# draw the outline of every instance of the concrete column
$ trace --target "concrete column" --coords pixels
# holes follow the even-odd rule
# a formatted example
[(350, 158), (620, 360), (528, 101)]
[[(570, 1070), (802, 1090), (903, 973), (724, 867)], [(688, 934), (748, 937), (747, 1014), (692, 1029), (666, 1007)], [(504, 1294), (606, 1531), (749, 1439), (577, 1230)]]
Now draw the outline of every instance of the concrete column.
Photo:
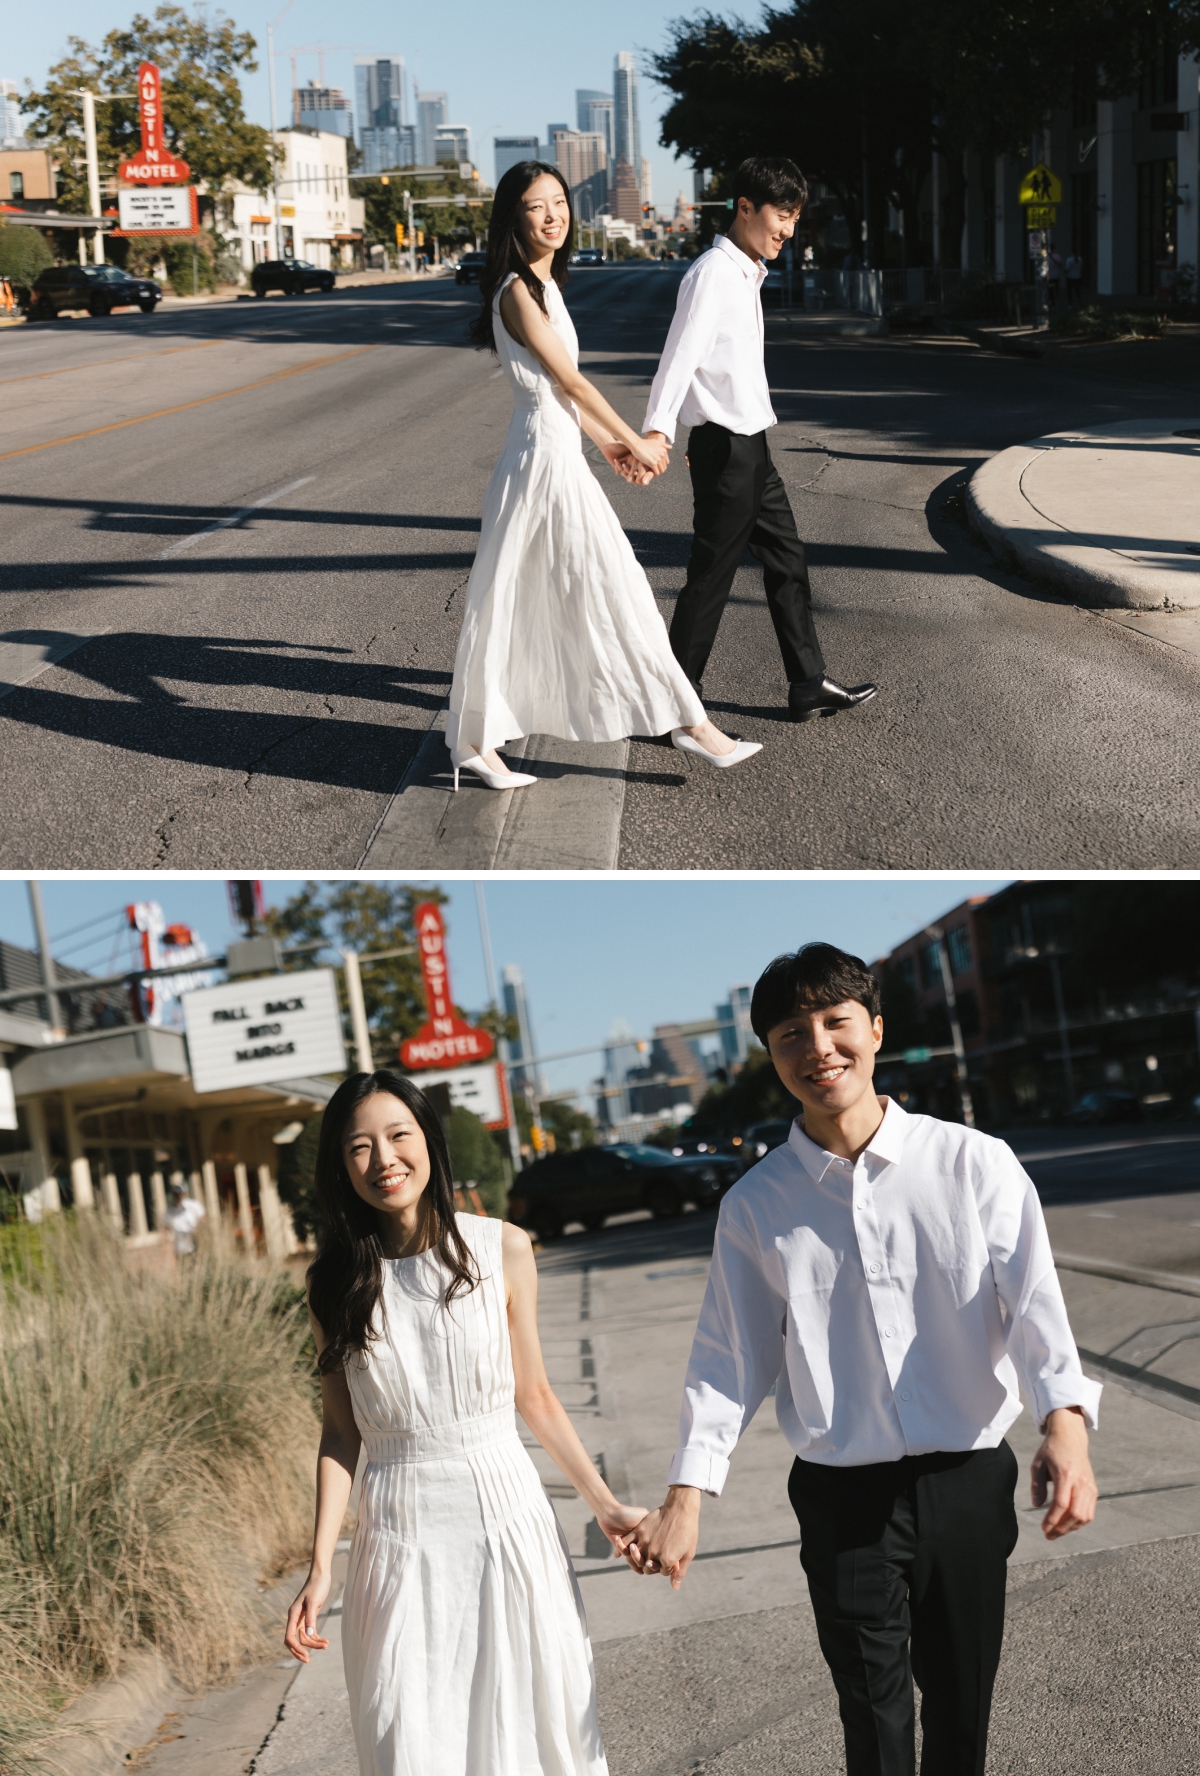
[(140, 1174), (135, 1172), (127, 1177), (127, 1189), (129, 1198), (130, 1214), (129, 1234), (132, 1239), (145, 1239), (149, 1233), (142, 1180)]
[(238, 1209), (238, 1220), (246, 1255), (252, 1257), (256, 1256), (256, 1243), (252, 1207), (249, 1194), (247, 1167), (240, 1161), (235, 1164), (234, 1170)]
[(58, 1212), (62, 1206), (47, 1137), (43, 1101), (37, 1097), (26, 1101), (25, 1107), (33, 1168), (36, 1175), (31, 1181), (32, 1188), (39, 1192), (43, 1213)]
[(220, 1221), (220, 1204), (215, 1165), (211, 1160), (205, 1160), (202, 1165), (203, 1200), (209, 1220), (214, 1226)]
[(1176, 140), (1178, 209), (1177, 214), (1177, 267), (1189, 266), (1193, 270), (1192, 299), (1196, 300), (1197, 282), (1200, 278), (1200, 59), (1195, 56), (1180, 56), (1178, 72), (1178, 108), (1185, 115), (1186, 128), (1178, 132)]
[(1137, 278), (1136, 251), (1137, 211), (1136, 169), (1132, 157), (1133, 98), (1099, 102), (1097, 109), (1097, 291), (1101, 296), (1136, 294)]
[(277, 1262), (282, 1261), (286, 1253), (282, 1215), (282, 1207), (276, 1183), (268, 1166), (264, 1164), (257, 1168), (260, 1210), (265, 1242), (269, 1258)]
[(204, 1200), (201, 1172), (192, 1171), (185, 1181), (182, 1173), (172, 1174), (172, 1183), (177, 1176), (181, 1182), (186, 1182), (188, 1193), (192, 1199), (202, 1204)]
[(150, 1178), (153, 1221), (155, 1229), (160, 1232), (166, 1227), (166, 1192), (163, 1174), (156, 1170)]
[(983, 273), (985, 267), (983, 197), (983, 166), (978, 155), (972, 152), (964, 152), (964, 171), (966, 183), (966, 202), (961, 244), (960, 263), (964, 272)]
[(1023, 280), (1025, 253), (1023, 211), (1018, 201), (1021, 173), (1019, 165), (1010, 155), (999, 155), (995, 162), (996, 232), (995, 251), (997, 281), (1020, 284)]
[(73, 1202), (76, 1208), (91, 1210), (94, 1206), (94, 1193), (89, 1163), (84, 1154), (73, 1102), (64, 1097), (61, 1105), (68, 1152)]
[(120, 1234), (124, 1235), (124, 1220), (118, 1182), (115, 1174), (109, 1172), (102, 1175), (101, 1188), (105, 1213), (114, 1230)]

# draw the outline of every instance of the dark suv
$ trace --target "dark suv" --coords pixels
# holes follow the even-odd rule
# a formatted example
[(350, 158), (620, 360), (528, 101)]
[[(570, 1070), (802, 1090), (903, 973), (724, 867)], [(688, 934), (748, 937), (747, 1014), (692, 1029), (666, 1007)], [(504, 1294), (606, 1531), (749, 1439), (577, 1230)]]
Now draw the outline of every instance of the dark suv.
[(310, 288), (332, 291), (336, 284), (336, 274), (331, 270), (321, 269), (308, 262), (293, 258), (262, 262), (254, 267), (250, 278), (255, 297), (265, 297), (269, 289), (278, 289), (287, 294), (299, 294)]
[(114, 265), (71, 265), (53, 267), (39, 273), (29, 292), (27, 311), (29, 320), (48, 320), (66, 311), (83, 310), (94, 316), (106, 316), (115, 308), (137, 306), (144, 314), (152, 314), (162, 295), (161, 287), (152, 279), (131, 275)]
[(688, 1201), (700, 1209), (715, 1208), (726, 1191), (741, 1177), (742, 1167), (739, 1161), (725, 1156), (675, 1156), (657, 1148), (623, 1143), (611, 1146), (595, 1146), (548, 1156), (521, 1173), (514, 1182), (509, 1204), (510, 1219), (534, 1231), (544, 1243), (559, 1236), (567, 1222), (580, 1221), (590, 1230), (599, 1229), (608, 1216), (647, 1208), (657, 1219), (678, 1215)]
[(455, 272), (455, 284), (460, 285), (478, 283), (486, 262), (486, 253), (479, 251), (468, 251), (460, 255)]

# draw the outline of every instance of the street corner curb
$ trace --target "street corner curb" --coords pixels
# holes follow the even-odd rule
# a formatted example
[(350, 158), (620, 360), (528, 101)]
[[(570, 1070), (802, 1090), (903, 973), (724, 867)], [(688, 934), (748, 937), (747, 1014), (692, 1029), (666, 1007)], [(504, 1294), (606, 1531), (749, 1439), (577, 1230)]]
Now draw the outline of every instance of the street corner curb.
[[(1061, 445), (1086, 441), (1087, 429), (1046, 435), (1003, 450), (978, 467), (965, 488), (965, 506), (969, 524), (1001, 561), (1063, 591), (1085, 604), (1148, 611), (1169, 611), (1200, 607), (1200, 575), (1165, 567), (1140, 564), (1115, 549), (1050, 519), (1034, 505), (1023, 487), (1028, 471)], [(1146, 429), (1138, 422), (1121, 422), (1113, 426), (1093, 429), (1098, 438), (1112, 439), (1116, 433)], [(1161, 422), (1166, 436), (1185, 421)], [(1145, 538), (1148, 549), (1155, 539)]]
[(1042, 347), (1023, 337), (998, 330), (964, 324), (960, 324), (954, 329), (984, 350), (1031, 359), (1041, 359), (1044, 355)]

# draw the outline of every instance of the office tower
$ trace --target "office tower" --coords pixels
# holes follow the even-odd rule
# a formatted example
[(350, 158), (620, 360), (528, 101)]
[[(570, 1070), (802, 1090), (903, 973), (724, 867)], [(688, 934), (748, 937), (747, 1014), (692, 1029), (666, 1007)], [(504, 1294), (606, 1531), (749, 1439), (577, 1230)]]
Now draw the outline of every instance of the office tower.
[(720, 1027), (719, 1034), (724, 1062), (727, 1068), (739, 1066), (746, 1060), (752, 1033), (748, 1015), (753, 989), (747, 984), (738, 984), (730, 989), (729, 1003), (715, 1007), (716, 1014)]
[(443, 91), (418, 92), (416, 94), (416, 128), (418, 163), (423, 166), (436, 166), (436, 133), (447, 121), (447, 94)]
[(602, 1090), (597, 1102), (597, 1119), (602, 1127), (612, 1128), (628, 1120), (630, 1113), (628, 1078), (630, 1072), (638, 1067), (641, 1058), (634, 1035), (625, 1020), (616, 1020), (610, 1029), (609, 1040), (603, 1052), (603, 1070), (599, 1083)]
[(526, 160), (537, 160), (541, 158), (541, 146), (537, 136), (509, 136), (494, 139), (494, 176), (497, 184), (506, 172), (514, 165)]
[(556, 164), (555, 160), (554, 143), (556, 135), (563, 132), (570, 133), (572, 127), (567, 121), (548, 123), (547, 130), (540, 157), (552, 164)]
[(577, 111), (577, 129), (584, 133), (599, 133), (604, 136), (607, 158), (612, 161), (614, 155), (613, 134), (613, 115), (614, 101), (611, 93), (590, 89), (580, 89), (576, 91)]
[(614, 157), (618, 160), (624, 159), (632, 170), (636, 182), (641, 170), (641, 151), (637, 61), (632, 52), (618, 52), (614, 62)]
[(640, 229), (642, 222), (640, 195), (636, 178), (627, 160), (622, 157), (617, 162), (609, 182), (609, 202), (611, 213), (620, 220), (627, 222)]
[(566, 178), (577, 217), (588, 224), (604, 210), (607, 199), (607, 154), (603, 136), (597, 132), (583, 132), (557, 128), (552, 137), (553, 160)]
[(358, 143), (363, 155), (363, 172), (373, 174), (413, 164), (415, 153), (412, 126), (406, 121), (405, 68), (403, 58), (394, 57), (355, 57), (356, 109), (358, 124)]
[(528, 1088), (538, 1089), (534, 1067), (528, 1065), (535, 1055), (531, 1023), (522, 970), (515, 964), (506, 964), (503, 970), (502, 994), (506, 1013), (517, 1021), (519, 1036), (509, 1042), (511, 1085), (514, 1092), (522, 1092)]
[(646, 205), (653, 205), (652, 178), (650, 163), (643, 155), (640, 162), (640, 184), (642, 203)]
[(453, 162), (459, 166), (472, 163), (471, 133), (469, 127), (443, 124), (435, 131), (434, 146), (434, 164)]
[(19, 103), (19, 90), (16, 83), (7, 79), (0, 79), (0, 141), (4, 148), (19, 148), (25, 145), (24, 132)]
[(319, 86), (310, 79), (306, 86), (293, 89), (293, 122), (298, 127), (338, 134), (348, 139), (353, 137), (353, 115), (340, 88)]

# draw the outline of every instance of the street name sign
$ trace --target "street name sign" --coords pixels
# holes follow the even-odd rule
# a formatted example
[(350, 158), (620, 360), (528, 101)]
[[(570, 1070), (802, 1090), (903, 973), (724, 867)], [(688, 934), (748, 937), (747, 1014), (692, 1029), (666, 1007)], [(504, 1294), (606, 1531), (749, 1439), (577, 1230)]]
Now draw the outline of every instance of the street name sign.
[(1063, 190), (1061, 181), (1045, 163), (1040, 162), (1025, 175), (1019, 190), (1018, 200), (1021, 205), (1057, 205), (1063, 201)]
[(319, 969), (232, 982), (186, 994), (182, 1001), (193, 1087), (200, 1094), (318, 1074), (346, 1072), (346, 1059), (334, 971)]
[(400, 1043), (400, 1056), (403, 1066), (413, 1070), (487, 1060), (493, 1053), (496, 1043), (487, 1031), (469, 1024), (454, 1013), (445, 945), (444, 924), (437, 902), (419, 903), (415, 910), (414, 919), (429, 1019), (414, 1036)]
[(501, 1063), (494, 1062), (478, 1066), (464, 1066), (450, 1070), (422, 1072), (420, 1086), (424, 1092), (436, 1085), (444, 1084), (448, 1087), (451, 1106), (469, 1109), (490, 1129), (503, 1129), (510, 1125), (511, 1117), (505, 1072)]
[(120, 235), (190, 235), (198, 231), (199, 223), (195, 190), (191, 187), (175, 187), (163, 189), (122, 189), (118, 195)]

